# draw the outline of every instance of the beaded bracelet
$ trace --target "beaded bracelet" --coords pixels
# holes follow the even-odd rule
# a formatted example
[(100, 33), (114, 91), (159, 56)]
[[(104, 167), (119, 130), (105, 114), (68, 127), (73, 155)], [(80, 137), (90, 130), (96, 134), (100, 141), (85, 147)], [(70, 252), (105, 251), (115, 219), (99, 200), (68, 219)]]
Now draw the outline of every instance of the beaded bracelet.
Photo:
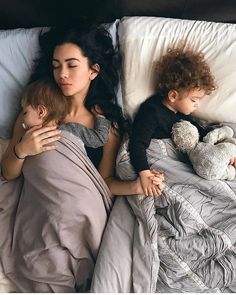
[(15, 155), (17, 159), (23, 160), (26, 158), (24, 157), (19, 157), (17, 154), (15, 149), (16, 145), (13, 147), (14, 156)]

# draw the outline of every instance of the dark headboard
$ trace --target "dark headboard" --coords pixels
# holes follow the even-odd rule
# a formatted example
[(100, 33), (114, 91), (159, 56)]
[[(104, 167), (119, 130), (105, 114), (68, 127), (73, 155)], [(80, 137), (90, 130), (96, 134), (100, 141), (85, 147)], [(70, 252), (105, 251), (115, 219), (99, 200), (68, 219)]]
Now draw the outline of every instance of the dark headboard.
[(157, 16), (177, 18), (188, 19), (206, 20), (211, 21), (236, 23), (236, 0), (82, 0), (4, 0), (0, 0), (0, 29), (24, 27), (49, 26), (70, 23), (75, 23), (82, 19), (95, 20), (99, 22), (109, 22), (114, 20), (123, 16)]

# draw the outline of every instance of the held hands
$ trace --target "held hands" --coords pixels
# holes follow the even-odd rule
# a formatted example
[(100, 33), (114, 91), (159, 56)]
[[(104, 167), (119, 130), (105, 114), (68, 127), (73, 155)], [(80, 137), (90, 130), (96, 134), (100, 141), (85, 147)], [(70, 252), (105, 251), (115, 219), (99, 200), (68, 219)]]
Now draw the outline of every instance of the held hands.
[(56, 148), (55, 144), (50, 144), (60, 139), (60, 135), (59, 135), (61, 131), (57, 129), (56, 130), (57, 126), (47, 127), (43, 127), (40, 125), (33, 127), (26, 131), (20, 142), (16, 144), (15, 149), (15, 150), (17, 154), (20, 158), (25, 158), (26, 156), (35, 155), (41, 153), (45, 151), (52, 150)]
[(146, 196), (159, 196), (161, 193), (163, 189), (163, 184), (164, 176), (163, 172), (162, 172), (155, 170), (144, 170), (140, 172), (139, 172), (141, 184), (143, 192)]

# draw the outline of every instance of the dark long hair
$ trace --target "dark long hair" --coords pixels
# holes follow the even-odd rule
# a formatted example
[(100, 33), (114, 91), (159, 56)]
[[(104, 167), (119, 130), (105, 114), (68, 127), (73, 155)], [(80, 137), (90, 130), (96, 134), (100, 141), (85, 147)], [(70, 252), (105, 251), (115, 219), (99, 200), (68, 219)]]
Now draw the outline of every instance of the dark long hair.
[(36, 61), (34, 71), (31, 77), (31, 82), (46, 76), (53, 77), (53, 70), (52, 63), (53, 53), (56, 46), (66, 43), (72, 43), (80, 47), (85, 57), (87, 56), (90, 68), (96, 63), (100, 65), (100, 70), (96, 78), (92, 80), (85, 100), (85, 107), (89, 110), (96, 105), (100, 107), (107, 119), (112, 121), (114, 128), (118, 128), (121, 135), (126, 129), (127, 123), (123, 116), (121, 108), (117, 103), (116, 93), (119, 80), (119, 74), (120, 58), (117, 49), (113, 47), (111, 36), (105, 28), (101, 26), (84, 24), (81, 24), (76, 27), (57, 27), (51, 28), (48, 32), (41, 34), (39, 38), (40, 48), (40, 56)]

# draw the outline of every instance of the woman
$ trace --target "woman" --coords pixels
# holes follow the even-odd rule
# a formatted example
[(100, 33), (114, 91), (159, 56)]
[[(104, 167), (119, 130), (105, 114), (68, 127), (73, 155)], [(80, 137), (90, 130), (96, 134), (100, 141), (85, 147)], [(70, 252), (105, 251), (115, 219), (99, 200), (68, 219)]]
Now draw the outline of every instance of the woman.
[[(96, 172), (79, 150), (71, 151), (77, 143), (68, 141), (72, 140), (67, 136), (66, 141), (61, 142), (61, 134), (56, 128), (37, 126), (25, 131), (22, 127), (23, 119), (25, 114), (21, 112), (15, 125), (13, 137), (2, 160), (2, 174), (7, 180), (15, 179), (20, 175), (23, 167), (25, 177), (23, 195), (20, 199), (14, 224), (13, 253), (1, 257), (17, 256), (17, 263), (3, 262), (9, 276), (19, 287), (22, 292), (70, 292), (75, 290), (84, 291), (88, 290), (97, 253), (107, 217), (104, 204), (98, 197), (103, 194), (109, 197), (104, 186)], [(83, 26), (75, 29), (69, 28), (54, 28), (40, 36), (41, 56), (37, 62), (31, 81), (42, 77), (53, 76), (65, 96), (72, 98), (72, 108), (64, 122), (76, 122), (90, 128), (94, 127), (96, 117), (91, 110), (98, 110), (113, 123), (107, 143), (101, 148), (93, 149), (86, 148), (88, 156), (98, 170), (113, 195), (128, 195), (143, 194), (139, 179), (132, 181), (122, 181), (115, 178), (115, 163), (120, 141), (125, 130), (125, 124), (120, 107), (116, 103), (115, 91), (118, 81), (116, 53), (112, 45), (112, 41), (107, 31), (102, 28)], [(153, 178), (153, 190), (158, 196), (161, 192), (162, 175), (154, 171)], [(61, 164), (62, 159), (73, 157), (73, 161), (69, 164)], [(79, 164), (75, 163), (78, 152), (82, 158)], [(64, 177), (57, 174), (59, 170), (65, 170)], [(33, 195), (24, 194), (28, 187)], [(32, 158), (36, 158), (34, 165), (29, 163)], [(74, 194), (71, 200), (71, 188), (74, 187)], [(67, 151), (62, 150), (67, 143)], [(51, 179), (55, 179), (56, 183), (50, 183)], [(46, 166), (51, 160), (53, 165)], [(48, 198), (48, 191), (52, 192)], [(56, 148), (55, 152), (48, 153)], [(77, 205), (77, 199), (81, 200)], [(14, 267), (8, 267), (12, 263)], [(48, 200), (45, 204), (46, 195)], [(33, 181), (28, 179), (34, 177)], [(28, 157), (32, 155), (37, 157)]]
[[(99, 172), (104, 179), (113, 195), (136, 194), (142, 194), (142, 191), (139, 180), (128, 182), (122, 182), (114, 178), (115, 170), (115, 161), (125, 124), (120, 107), (116, 103), (116, 96), (115, 92), (118, 81), (118, 66), (116, 53), (113, 47), (111, 38), (106, 30), (102, 28), (91, 28), (82, 26), (76, 29), (58, 28), (53, 29), (41, 36), (40, 43), (42, 51), (31, 80), (35, 80), (43, 76), (53, 76), (65, 96), (72, 97), (73, 103), (72, 110), (66, 118), (65, 122), (77, 122), (91, 129), (94, 125), (95, 117), (91, 110), (94, 106), (98, 105), (105, 116), (114, 123), (110, 134), (108, 143), (101, 149), (93, 150), (87, 149), (88, 155), (98, 169)], [(57, 148), (55, 143), (60, 137), (60, 131), (55, 128), (38, 126), (33, 128), (26, 132), (22, 126), (24, 114), (20, 113), (15, 125), (13, 137), (8, 147), (2, 160), (2, 172), (5, 178), (9, 180), (17, 177), (20, 175), (24, 159), (28, 156), (51, 150)], [(162, 181), (162, 176), (157, 173), (153, 178), (155, 182), (153, 188), (155, 195), (159, 195), (161, 191), (159, 185)]]

